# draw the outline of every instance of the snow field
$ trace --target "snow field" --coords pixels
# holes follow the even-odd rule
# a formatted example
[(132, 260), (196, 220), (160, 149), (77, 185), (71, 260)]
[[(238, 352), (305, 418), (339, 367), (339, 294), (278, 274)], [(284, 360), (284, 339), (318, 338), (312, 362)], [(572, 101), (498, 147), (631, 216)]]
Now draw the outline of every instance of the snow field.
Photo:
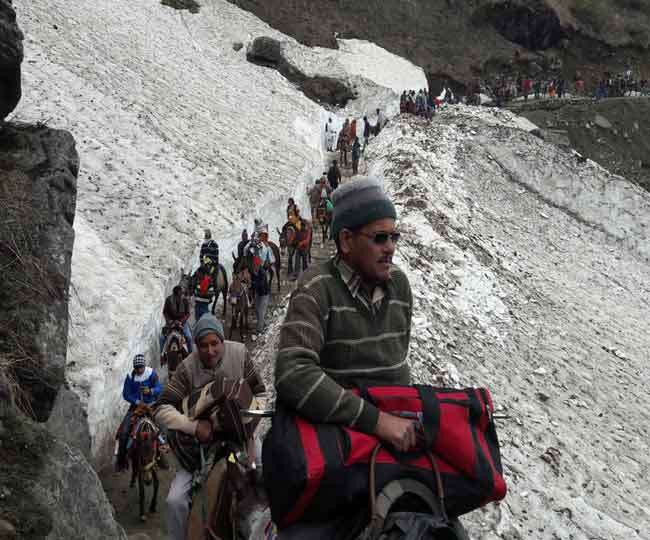
[[(224, 0), (205, 0), (198, 15), (163, 7), (158, 0), (98, 0), (90, 6), (86, 1), (20, 0), (15, 4), (20, 25), (25, 34), (24, 97), (13, 118), (70, 130), (75, 137), (81, 158), (73, 258), (67, 381), (85, 406), (92, 443), (92, 455), (98, 463), (110, 455), (114, 430), (126, 406), (121, 397), (121, 385), (135, 353), (144, 352), (155, 366), (163, 300), (181, 273), (193, 266), (204, 227), (208, 227), (219, 241), (223, 260), (227, 265), (244, 226), (250, 231), (255, 216), (268, 223), (272, 239), (277, 239), (275, 229), (283, 224), (287, 197), (294, 196), (301, 208), (308, 209), (305, 190), (323, 170), (322, 127), (329, 113), (303, 95), (274, 70), (247, 63), (244, 48), (236, 53), (231, 44), (264, 35), (280, 39), (297, 64), (310, 64), (323, 75), (336, 75), (359, 84), (360, 100), (380, 107), (379, 98), (395, 102), (394, 92), (345, 69), (336, 54), (309, 50)], [(407, 72), (401, 60), (394, 79)], [(422, 70), (411, 66), (415, 78)]]

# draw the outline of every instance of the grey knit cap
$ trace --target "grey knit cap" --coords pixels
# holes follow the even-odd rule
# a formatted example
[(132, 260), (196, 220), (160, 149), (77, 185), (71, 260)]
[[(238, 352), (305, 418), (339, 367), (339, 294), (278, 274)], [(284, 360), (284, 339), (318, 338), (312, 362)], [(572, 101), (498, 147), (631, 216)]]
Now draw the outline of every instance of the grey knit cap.
[(196, 343), (198, 343), (200, 339), (210, 333), (214, 333), (219, 337), (221, 341), (225, 341), (223, 324), (213, 315), (209, 313), (205, 313), (195, 324), (193, 330), (193, 336)]
[(334, 208), (331, 229), (331, 238), (336, 239), (340, 231), (345, 228), (350, 229), (357, 228), (381, 219), (388, 218), (397, 219), (395, 207), (383, 190), (378, 181), (369, 177), (357, 177), (353, 180), (340, 186), (333, 192), (331, 197)]

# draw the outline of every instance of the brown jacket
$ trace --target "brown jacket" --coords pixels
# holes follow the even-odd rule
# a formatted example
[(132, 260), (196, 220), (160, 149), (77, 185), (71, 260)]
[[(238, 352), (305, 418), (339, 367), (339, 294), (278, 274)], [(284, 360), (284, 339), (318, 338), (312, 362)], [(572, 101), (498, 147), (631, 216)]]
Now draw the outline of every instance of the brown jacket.
[(257, 373), (248, 351), (243, 344), (226, 340), (224, 355), (219, 364), (213, 369), (205, 368), (201, 362), (196, 351), (192, 352), (177, 369), (174, 375), (165, 388), (156, 406), (154, 418), (159, 425), (193, 435), (198, 421), (189, 418), (179, 411), (182, 401), (194, 391), (203, 387), (207, 384), (220, 378), (235, 380), (245, 379), (249, 384), (255, 397), (263, 398), (265, 394), (265, 387)]

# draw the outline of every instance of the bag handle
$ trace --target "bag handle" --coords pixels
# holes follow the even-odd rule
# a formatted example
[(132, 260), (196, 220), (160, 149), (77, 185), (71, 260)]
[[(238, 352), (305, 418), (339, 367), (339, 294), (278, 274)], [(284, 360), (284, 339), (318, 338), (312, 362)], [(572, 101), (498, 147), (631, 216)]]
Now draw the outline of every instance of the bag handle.
[[(428, 504), (432, 512), (436, 511), (435, 504), (433, 500), (434, 495), (429, 488), (420, 482), (407, 478), (391, 482), (381, 491), (385, 498), (378, 502), (376, 491), (376, 460), (382, 444), (378, 443), (373, 450), (370, 458), (369, 479), (371, 521), (369, 527), (371, 540), (376, 540), (380, 535), (386, 518), (393, 503), (408, 491), (417, 495)], [(436, 482), (437, 502), (441, 517), (447, 524), (449, 520), (446, 510), (444, 490), (441, 475), (433, 454), (429, 450), (426, 454), (430, 461)]]

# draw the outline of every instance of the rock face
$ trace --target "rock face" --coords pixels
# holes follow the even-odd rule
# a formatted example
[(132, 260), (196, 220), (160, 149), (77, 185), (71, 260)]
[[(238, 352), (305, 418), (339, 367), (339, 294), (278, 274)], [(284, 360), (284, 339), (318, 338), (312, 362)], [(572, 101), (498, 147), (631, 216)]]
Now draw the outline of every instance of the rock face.
[(511, 108), (537, 125), (550, 131), (561, 130), (567, 134), (571, 146), (582, 155), (595, 161), (613, 173), (623, 176), (650, 191), (650, 128), (643, 119), (650, 117), (650, 98), (616, 98), (595, 102), (591, 100), (577, 101), (556, 100), (552, 101), (541, 101), (529, 100), (528, 104), (512, 104)]
[(435, 0), (424, 2), (406, 2), (399, 0), (372, 0), (365, 2), (320, 2), (316, 0), (277, 0), (273, 2), (260, 2), (256, 0), (228, 0), (249, 11), (279, 30), (308, 45), (337, 48), (336, 36), (344, 39), (357, 38), (371, 41), (423, 68), (434, 88), (439, 88), (440, 81), (449, 81), (457, 90), (477, 76), (530, 70), (534, 73), (541, 66), (551, 66), (548, 73), (558, 73), (551, 67), (561, 59), (564, 78), (572, 78), (578, 69), (591, 83), (605, 71), (622, 72), (628, 62), (643, 73), (650, 68), (650, 34), (646, 31), (650, 23), (650, 10), (646, 1), (608, 0), (579, 1), (574, 0), (477, 0), (470, 2)]
[(0, 231), (0, 265), (3, 269), (4, 286), (0, 292), (0, 354), (15, 359), (12, 374), (20, 388), (23, 408), (32, 412), (37, 420), (45, 421), (49, 416), (63, 378), (67, 346), (68, 310), (68, 292), (74, 232), (72, 228), (76, 201), (76, 179), (79, 163), (74, 141), (69, 133), (43, 127), (7, 126), (0, 132), (0, 175), (3, 179), (0, 203), (2, 214), (8, 218)]
[(488, 20), (500, 34), (508, 40), (530, 50), (543, 50), (556, 46), (565, 35), (557, 13), (543, 1), (539, 0), (531, 5), (508, 0), (500, 2), (496, 2), (487, 6), (482, 10), (477, 10), (474, 15), (474, 21)]
[(255, 39), (249, 46), (247, 52), (247, 59), (253, 63), (278, 70), (283, 76), (293, 83), (310, 99), (318, 103), (324, 103), (334, 106), (345, 107), (349, 100), (354, 99), (355, 93), (344, 83), (331, 77), (315, 76), (309, 77), (286, 59), (282, 51), (282, 44), (274, 38), (263, 36)]
[(113, 510), (105, 495), (97, 475), (81, 453), (52, 436), (44, 427), (18, 415), (14, 409), (1, 406), (0, 411), (0, 475), (0, 495), (2, 502), (0, 509), (0, 521), (4, 520), (15, 529), (17, 538), (60, 540), (77, 538), (101, 540), (108, 539), (126, 539), (126, 534), (113, 518)]
[(23, 36), (17, 25), (15, 12), (11, 0), (0, 0), (0, 120), (4, 119), (17, 105), (21, 96), (21, 82), (20, 67), (23, 57), (23, 49), (22, 44)]

